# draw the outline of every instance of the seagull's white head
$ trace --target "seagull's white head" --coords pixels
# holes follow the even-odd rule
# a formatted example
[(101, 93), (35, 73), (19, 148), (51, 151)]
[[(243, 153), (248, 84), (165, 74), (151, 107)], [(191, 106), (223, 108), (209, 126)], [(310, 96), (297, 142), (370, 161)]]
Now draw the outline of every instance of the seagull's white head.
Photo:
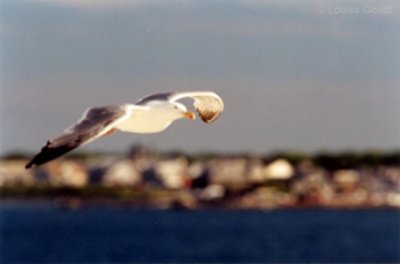
[(179, 119), (184, 118), (193, 119), (193, 121), (196, 117), (195, 113), (192, 112), (187, 110), (186, 106), (178, 102), (173, 102), (170, 104), (170, 108), (172, 111), (174, 119)]

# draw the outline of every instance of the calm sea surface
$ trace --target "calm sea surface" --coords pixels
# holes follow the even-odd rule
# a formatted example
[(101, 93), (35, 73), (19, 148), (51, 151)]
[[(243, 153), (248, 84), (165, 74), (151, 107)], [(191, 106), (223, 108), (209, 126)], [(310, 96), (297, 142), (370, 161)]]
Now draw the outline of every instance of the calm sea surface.
[(0, 255), (0, 263), (82, 263), (183, 262), (187, 263), (200, 262), (333, 262), (400, 262), (400, 210), (310, 210), (242, 211), (211, 210), (207, 211), (168, 211), (136, 209), (125, 207), (86, 207), (76, 210), (66, 210), (49, 203), (4, 203), (0, 204)]

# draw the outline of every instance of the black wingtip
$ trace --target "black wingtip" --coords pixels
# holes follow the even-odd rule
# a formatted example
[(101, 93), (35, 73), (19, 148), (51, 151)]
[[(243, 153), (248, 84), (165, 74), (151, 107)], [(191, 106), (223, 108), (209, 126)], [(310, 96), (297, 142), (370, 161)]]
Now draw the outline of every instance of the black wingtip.
[(25, 169), (30, 169), (35, 167), (41, 164), (39, 160), (38, 162), (38, 157), (40, 154), (40, 153), (38, 154), (31, 159), (33, 160), (31, 160), (25, 165)]
[(33, 160), (31, 161), (25, 165), (25, 169), (29, 169), (33, 167), (34, 167), (34, 163)]
[(33, 167), (39, 166), (43, 164), (53, 160), (65, 154), (74, 149), (80, 145), (72, 145), (74, 146), (67, 145), (63, 145), (56, 147), (51, 147), (48, 142), (38, 154), (34, 156), (32, 160), (28, 163), (26, 164), (25, 169), (29, 169)]

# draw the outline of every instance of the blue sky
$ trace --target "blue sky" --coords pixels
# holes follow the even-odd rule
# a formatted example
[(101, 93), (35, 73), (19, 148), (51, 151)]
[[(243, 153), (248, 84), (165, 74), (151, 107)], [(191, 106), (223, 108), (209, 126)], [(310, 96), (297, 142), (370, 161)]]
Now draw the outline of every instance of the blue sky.
[(94, 1), (62, 0), (1, 0), (1, 42), (0, 153), (16, 150), (37, 151), (49, 137), (55, 136), (76, 121), (87, 107), (135, 101), (143, 96), (154, 92), (180, 90), (214, 90), (222, 96), (226, 105), (226, 111), (214, 125), (205, 125), (200, 122), (180, 121), (161, 134), (153, 135), (135, 135), (123, 134), (93, 142), (81, 150), (102, 150), (125, 151), (130, 144), (140, 143), (164, 150), (177, 149), (194, 152), (205, 151), (246, 151), (262, 153), (277, 150), (293, 149), (312, 152), (322, 150), (363, 150), (373, 148), (388, 150), (400, 148), (399, 27), (399, 4), (395, 1), (261, 1), (257, 0), (217, 1), (102, 0)]

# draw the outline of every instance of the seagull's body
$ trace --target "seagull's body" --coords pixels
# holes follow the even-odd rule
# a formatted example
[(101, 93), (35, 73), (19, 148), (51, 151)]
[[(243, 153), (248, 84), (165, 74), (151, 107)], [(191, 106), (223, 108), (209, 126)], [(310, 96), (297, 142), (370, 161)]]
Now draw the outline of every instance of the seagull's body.
[(194, 99), (194, 106), (203, 121), (207, 123), (211, 123), (217, 119), (223, 110), (224, 106), (222, 99), (215, 92), (201, 91), (196, 92), (176, 92), (155, 94), (142, 98), (135, 104), (124, 104), (90, 108), (86, 110), (82, 117), (76, 124), (64, 131), (64, 133), (53, 139), (49, 140), (39, 153), (26, 165), (26, 168), (40, 165), (56, 158), (84, 144), (86, 144), (102, 136), (118, 131), (134, 133), (155, 133), (163, 131), (176, 120), (183, 118), (195, 119), (195, 113), (187, 111), (186, 106), (176, 101), (185, 98), (190, 98)]
[[(145, 107), (141, 107), (129, 105), (124, 106), (126, 113), (129, 113), (125, 120), (120, 123), (116, 125), (116, 128), (123, 132), (140, 133), (156, 133), (161, 131), (167, 128), (172, 122), (171, 118), (169, 118), (169, 112), (165, 113), (162, 106)], [(151, 122), (147, 121), (151, 120)]]

